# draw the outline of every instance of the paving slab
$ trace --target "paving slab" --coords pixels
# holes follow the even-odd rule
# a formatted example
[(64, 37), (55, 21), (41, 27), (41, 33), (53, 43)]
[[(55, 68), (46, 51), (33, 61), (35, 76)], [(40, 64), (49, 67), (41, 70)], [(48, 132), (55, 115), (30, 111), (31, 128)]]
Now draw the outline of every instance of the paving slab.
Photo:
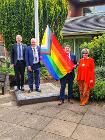
[(80, 105), (79, 101), (75, 101), (74, 99), (73, 104), (69, 103), (68, 103), (67, 99), (64, 104), (61, 106), (57, 106), (56, 104), (56, 107), (63, 109), (72, 111), (79, 114), (85, 114), (87, 111), (90, 105), (84, 106), (80, 106)]
[(3, 134), (0, 138), (0, 140), (32, 140), (33, 137), (36, 137), (34, 136), (38, 134), (38, 130), (28, 128), (20, 126), (16, 126), (14, 127), (9, 131), (5, 134)]
[(18, 105), (23, 105), (35, 103), (38, 103), (51, 101), (58, 100), (59, 92), (59, 88), (58, 88), (51, 83), (43, 83), (45, 84), (41, 84), (41, 90), (42, 92), (40, 93), (35, 91), (31, 93), (28, 93), (28, 85), (25, 85), (25, 92), (23, 92), (19, 91), (15, 92), (16, 100)]
[(55, 119), (53, 120), (47, 125), (43, 131), (44, 131), (56, 134), (62, 136), (67, 137), (67, 138), (71, 136), (77, 125), (76, 123), (67, 122), (62, 120)]
[[(32, 139), (33, 140), (68, 140), (68, 138), (63, 137), (58, 135), (53, 134), (41, 131), (37, 136)], [(71, 139), (69, 139), (69, 140), (73, 140)]]
[(14, 94), (10, 93), (9, 94), (5, 94), (1, 96), (0, 94), (0, 107), (3, 108), (7, 109), (11, 108), (14, 109), (12, 108), (16, 109), (17, 107), (16, 101), (14, 97)]
[[(1, 107), (9, 108), (13, 107), (12, 108), (14, 107), (16, 110), (17, 107), (15, 106), (17, 106), (16, 101), (10, 101), (12, 100), (8, 101), (10, 102), (2, 103)], [(16, 107), (16, 108), (15, 108), (15, 107)]]
[(89, 112), (93, 114), (94, 115), (100, 115), (105, 117), (105, 107), (104, 106), (92, 105), (91, 105), (88, 111)]
[(11, 123), (17, 124), (22, 121), (23, 121), (29, 117), (30, 117), (30, 114), (18, 111), (9, 110), (10, 112), (3, 114), (0, 118), (1, 121), (3, 121)]
[(65, 110), (61, 111), (59, 114), (58, 113), (56, 117), (59, 119), (67, 121), (76, 122), (74, 123), (79, 123), (83, 116), (82, 114), (79, 114), (69, 110)]
[(41, 103), (37, 103), (39, 104), (33, 104), (29, 105), (31, 104), (22, 106), (19, 107), (19, 111), (20, 111), (32, 114), (36, 113), (36, 112), (45, 106), (45, 104)]
[(80, 124), (75, 130), (72, 136), (73, 139), (80, 140), (105, 140), (105, 130), (93, 127), (82, 125)]
[(0, 118), (6, 114), (8, 113), (6, 112), (10, 112), (7, 108), (1, 107), (0, 107)]
[(0, 136), (5, 133), (7, 132), (11, 129), (12, 129), (14, 125), (13, 125), (9, 123), (0, 121)]
[(48, 107), (50, 106), (44, 106), (44, 107), (36, 111), (37, 112), (35, 113), (40, 115), (49, 117), (53, 118), (62, 110), (60, 108), (50, 107), (52, 106)]
[(89, 112), (86, 113), (83, 117), (83, 118), (80, 123), (83, 124), (96, 127), (98, 128), (102, 128), (105, 129), (105, 116), (95, 115), (93, 115), (93, 113), (89, 111)]
[(40, 104), (43, 104), (47, 107), (51, 107), (60, 108), (58, 105), (58, 101), (54, 101), (50, 102), (44, 102)]
[(0, 95), (0, 105), (4, 103), (8, 103), (8, 100), (12, 100), (10, 101), (14, 100), (13, 96), (12, 95), (8, 93), (9, 94)]
[[(1, 105), (0, 106), (1, 109), (0, 110), (3, 110), (3, 107), (6, 111), (10, 112), (11, 111), (15, 111), (20, 112), (18, 111), (23, 112), (33, 114), (38, 110), (44, 106), (46, 106), (46, 103), (44, 103), (32, 104), (21, 106), (17, 106), (16, 101), (12, 102), (14, 101), (9, 101), (8, 103), (4, 103)], [(1, 112), (0, 112), (1, 115), (3, 113)]]
[(29, 118), (20, 123), (21, 126), (24, 126), (29, 128), (33, 128), (37, 130), (43, 130), (45, 126), (46, 127), (48, 124), (52, 119), (47, 117), (36, 115), (31, 115)]

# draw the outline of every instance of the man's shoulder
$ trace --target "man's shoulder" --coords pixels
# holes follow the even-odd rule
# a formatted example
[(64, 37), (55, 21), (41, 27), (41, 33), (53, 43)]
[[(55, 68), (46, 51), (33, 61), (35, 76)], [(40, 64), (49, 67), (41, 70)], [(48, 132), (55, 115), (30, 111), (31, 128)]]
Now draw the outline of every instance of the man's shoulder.
[(74, 57), (75, 57), (77, 56), (73, 53), (69, 54)]
[(15, 43), (11, 45), (13, 46), (11, 47), (14, 47), (18, 45)]
[(40, 47), (41, 46), (37, 45), (37, 48), (40, 49)]
[(27, 50), (31, 50), (31, 46), (27, 46), (26, 48)]
[(22, 44), (22, 46), (27, 47), (27, 45), (26, 44)]

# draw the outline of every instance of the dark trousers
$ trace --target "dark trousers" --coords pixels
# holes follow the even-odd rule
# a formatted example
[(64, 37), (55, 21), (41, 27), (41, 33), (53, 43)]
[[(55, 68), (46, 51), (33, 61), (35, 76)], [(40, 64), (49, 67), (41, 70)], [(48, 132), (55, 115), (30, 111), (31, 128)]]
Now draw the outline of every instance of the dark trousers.
[(25, 65), (24, 61), (20, 60), (22, 61), (17, 61), (16, 65), (14, 67), (15, 75), (16, 81), (16, 85), (18, 89), (22, 88), (24, 85), (24, 75), (25, 69)]
[(73, 96), (73, 84), (74, 76), (74, 72), (70, 72), (72, 73), (68, 73), (67, 75), (60, 79), (61, 88), (60, 89), (60, 100), (64, 101), (65, 97), (65, 93), (66, 83), (68, 83), (68, 99), (71, 99)]
[(33, 82), (35, 79), (35, 88), (38, 89), (39, 89), (40, 83), (40, 68), (37, 68), (36, 70), (35, 65), (32, 66), (32, 71), (28, 71), (28, 82), (30, 90), (34, 91), (33, 90)]

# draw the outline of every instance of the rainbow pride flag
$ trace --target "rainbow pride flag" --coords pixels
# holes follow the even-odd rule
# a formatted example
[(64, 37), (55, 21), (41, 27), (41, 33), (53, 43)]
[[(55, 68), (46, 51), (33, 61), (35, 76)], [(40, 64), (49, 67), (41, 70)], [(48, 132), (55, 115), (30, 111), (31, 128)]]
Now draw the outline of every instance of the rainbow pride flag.
[(53, 33), (51, 31), (48, 25), (47, 27), (44, 34), (42, 41), (41, 48), (41, 57), (42, 61), (46, 68), (55, 80), (58, 80), (65, 76), (67, 73), (71, 72), (74, 67), (74, 64), (73, 63), (69, 58), (64, 50), (60, 44), (57, 40)]

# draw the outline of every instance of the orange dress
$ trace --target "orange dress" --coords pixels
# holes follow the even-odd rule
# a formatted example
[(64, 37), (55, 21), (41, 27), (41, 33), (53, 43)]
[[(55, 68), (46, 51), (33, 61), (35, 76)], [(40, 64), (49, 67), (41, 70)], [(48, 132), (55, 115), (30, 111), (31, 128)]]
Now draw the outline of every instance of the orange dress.
[(90, 89), (94, 88), (95, 83), (95, 79), (94, 64), (94, 59), (92, 58), (87, 57), (89, 58), (82, 58), (80, 59), (77, 73), (77, 81), (81, 81), (81, 80), (86, 82), (86, 83)]

